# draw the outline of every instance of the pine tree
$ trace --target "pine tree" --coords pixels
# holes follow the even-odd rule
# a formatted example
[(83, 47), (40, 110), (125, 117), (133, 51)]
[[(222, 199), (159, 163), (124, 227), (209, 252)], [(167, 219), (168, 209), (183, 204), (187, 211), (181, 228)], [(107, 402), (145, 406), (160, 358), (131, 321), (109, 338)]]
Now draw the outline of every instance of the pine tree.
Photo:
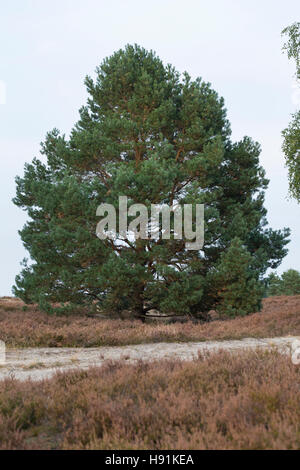
[(278, 273), (270, 273), (268, 277), (266, 278), (267, 290), (266, 296), (268, 297), (273, 296), (278, 296), (283, 294), (282, 290), (282, 286), (281, 279), (277, 274)]
[(251, 268), (251, 255), (248, 250), (244, 247), (240, 239), (236, 237), (232, 241), (228, 249), (221, 254), (220, 259), (215, 268), (209, 274), (209, 280), (215, 291), (215, 309), (223, 315), (233, 317), (238, 315), (243, 316), (251, 312), (255, 312), (261, 305), (261, 301), (264, 291), (264, 287)]
[[(192, 80), (186, 72), (182, 77), (169, 65), (165, 66), (155, 54), (137, 46), (128, 46), (106, 59), (97, 70), (96, 80), (87, 77), (85, 81), (89, 95), (88, 104), (80, 109), (80, 118), (68, 139), (56, 129), (47, 135), (41, 151), (47, 160), (46, 165), (37, 159), (26, 165), (24, 177), (18, 178), (15, 204), (27, 210), (30, 220), (20, 233), (32, 261), (30, 266), (25, 259), (23, 271), (16, 279), (15, 294), (28, 302), (36, 302), (49, 311), (53, 311), (52, 303), (59, 303), (63, 309), (73, 311), (76, 306), (97, 306), (109, 312), (132, 311), (132, 315), (143, 315), (151, 307), (166, 312), (194, 314), (220, 306), (220, 290), (226, 286), (232, 293), (222, 297), (226, 312), (246, 314), (259, 307), (261, 294), (258, 287), (267, 268), (277, 268), (286, 253), (288, 230), (276, 231), (267, 228), (264, 191), (268, 183), (259, 162), (260, 146), (247, 137), (237, 144), (230, 141), (230, 128), (223, 101), (211, 87), (200, 79)], [(103, 202), (112, 204), (118, 213), (119, 196), (128, 196), (128, 205), (141, 202), (150, 210), (151, 204), (205, 204), (205, 240), (203, 250), (186, 250), (185, 240), (127, 240), (120, 243), (119, 232), (116, 240), (99, 240), (96, 236), (96, 208)], [(235, 251), (241, 256), (243, 280), (240, 284), (231, 278), (231, 264), (226, 264)], [(235, 261), (235, 272), (238, 272), (239, 257)], [(252, 297), (251, 289), (258, 293)], [(229, 265), (229, 274), (224, 273)]]
[(273, 296), (288, 295), (286, 296), (295, 295), (300, 295), (300, 272), (293, 269), (289, 269), (283, 273), (280, 278), (276, 273), (272, 273), (268, 276), (267, 283), (268, 287), (267, 292), (268, 296)]

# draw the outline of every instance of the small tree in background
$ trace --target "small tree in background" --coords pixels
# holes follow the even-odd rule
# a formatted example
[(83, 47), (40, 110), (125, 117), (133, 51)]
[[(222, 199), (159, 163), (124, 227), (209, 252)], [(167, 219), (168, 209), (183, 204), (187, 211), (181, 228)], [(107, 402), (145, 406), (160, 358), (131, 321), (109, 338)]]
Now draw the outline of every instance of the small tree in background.
[(300, 272), (293, 269), (289, 269), (281, 275), (281, 277), (276, 274), (271, 273), (268, 278), (268, 283), (267, 296), (274, 296), (285, 295), (289, 296), (294, 295), (300, 295)]
[(216, 303), (216, 310), (223, 315), (231, 317), (238, 315), (243, 316), (260, 308), (262, 298), (264, 290), (263, 284), (259, 280), (255, 274), (255, 270), (251, 269), (251, 255), (243, 245), (239, 238), (234, 238), (231, 243), (228, 249), (221, 254), (220, 259), (214, 270), (211, 270), (209, 276), (211, 284), (215, 289), (215, 298), (218, 299)]
[[(288, 127), (282, 132), (284, 140), (282, 146), (285, 157), (286, 165), (288, 169), (289, 179), (289, 188), (291, 196), (295, 198), (300, 203), (300, 109), (292, 115), (292, 119)], [(289, 38), (285, 44), (284, 43), (283, 49), (287, 52), (288, 58), (293, 58), (296, 63), (296, 81), (299, 87), (300, 73), (300, 23), (297, 22), (286, 28), (281, 33)]]
[[(259, 286), (266, 269), (277, 267), (286, 253), (289, 231), (274, 231), (267, 226), (264, 191), (268, 183), (259, 162), (260, 147), (248, 137), (234, 144), (230, 139), (230, 129), (223, 101), (211, 87), (200, 79), (192, 80), (186, 72), (182, 77), (169, 65), (165, 66), (155, 54), (137, 46), (129, 46), (106, 59), (97, 70), (96, 80), (86, 79), (89, 98), (68, 140), (56, 130), (50, 132), (42, 146), (42, 153), (46, 158), (46, 164), (37, 159), (25, 166), (24, 178), (17, 178), (17, 193), (14, 203), (27, 211), (30, 219), (20, 233), (24, 244), (33, 262), (29, 266), (25, 260), (24, 268), (17, 278), (14, 293), (27, 302), (37, 302), (48, 311), (53, 311), (52, 302), (60, 303), (62, 308), (73, 311), (77, 305), (92, 307), (96, 303), (102, 310), (118, 312), (127, 308), (133, 315), (143, 315), (150, 307), (165, 312), (194, 314), (221, 307), (229, 314), (248, 313), (259, 308), (261, 296)], [(104, 202), (112, 204), (118, 212), (119, 195), (128, 196), (129, 204), (142, 203), (150, 210), (150, 204), (205, 204), (205, 243), (202, 251), (186, 251), (185, 240), (141, 240), (120, 242), (118, 230), (116, 240), (99, 240), (95, 235), (97, 206)]]
[(277, 296), (282, 295), (281, 284), (281, 278), (275, 273), (270, 273), (266, 280), (267, 289), (266, 296), (268, 297), (273, 296)]

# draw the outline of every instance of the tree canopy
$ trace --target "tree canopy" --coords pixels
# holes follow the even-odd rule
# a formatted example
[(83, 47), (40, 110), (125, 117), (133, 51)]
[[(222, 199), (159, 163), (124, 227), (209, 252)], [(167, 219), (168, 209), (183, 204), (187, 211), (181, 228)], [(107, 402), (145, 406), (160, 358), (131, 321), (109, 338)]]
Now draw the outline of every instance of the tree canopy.
[(267, 282), (267, 296), (273, 296), (288, 295), (286, 296), (295, 295), (300, 295), (300, 275), (299, 271), (293, 269), (289, 269), (280, 276), (275, 273), (271, 273), (268, 277)]
[[(289, 174), (289, 188), (291, 196), (295, 198), (300, 203), (300, 110), (298, 110), (292, 115), (292, 119), (287, 128), (282, 132), (284, 140), (282, 147), (285, 157), (286, 164)], [(286, 51), (289, 59), (294, 59), (296, 64), (296, 82), (299, 88), (300, 72), (300, 23), (298, 22), (286, 28), (282, 32), (282, 34), (287, 36), (287, 41), (284, 43), (283, 50)]]
[[(134, 315), (143, 315), (152, 308), (165, 312), (194, 315), (216, 309), (228, 315), (246, 314), (259, 308), (263, 292), (262, 278), (268, 268), (277, 268), (287, 251), (289, 229), (275, 231), (268, 227), (264, 205), (264, 192), (268, 183), (259, 161), (260, 145), (248, 137), (233, 143), (223, 99), (201, 77), (194, 80), (185, 72), (182, 76), (170, 65), (164, 65), (154, 52), (137, 46), (129, 45), (104, 60), (96, 70), (96, 79), (86, 78), (85, 82), (89, 96), (87, 104), (80, 109), (80, 116), (68, 139), (56, 129), (48, 133), (40, 149), (45, 161), (36, 158), (25, 166), (24, 176), (16, 179), (17, 191), (14, 203), (28, 212), (29, 220), (19, 233), (31, 259), (25, 260), (22, 272), (16, 277), (15, 294), (27, 302), (37, 302), (50, 313), (58, 307), (63, 311), (74, 311), (77, 306), (98, 307), (108, 312), (119, 312), (127, 308)], [(103, 202), (112, 204), (118, 214), (118, 199), (120, 195), (128, 197), (129, 204), (142, 203), (148, 208), (153, 204), (205, 204), (205, 220), (204, 245), (202, 250), (187, 250), (184, 240), (147, 239), (121, 240), (118, 232), (116, 239), (99, 240), (95, 234), (97, 206)]]

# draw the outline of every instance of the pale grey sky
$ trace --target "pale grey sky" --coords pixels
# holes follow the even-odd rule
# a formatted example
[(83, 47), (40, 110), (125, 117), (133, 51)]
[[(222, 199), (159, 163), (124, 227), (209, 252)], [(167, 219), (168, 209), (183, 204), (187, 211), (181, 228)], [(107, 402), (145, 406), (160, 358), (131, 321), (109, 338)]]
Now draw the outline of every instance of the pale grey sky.
[(289, 253), (282, 264), (279, 273), (291, 267), (300, 270), (300, 206), (287, 198), (287, 174), (281, 149), (281, 131), (288, 123), (300, 100), (293, 82), (294, 66), (281, 51), (282, 43), (280, 32), (286, 26), (300, 19), (300, 3), (296, 0), (187, 0), (154, 0), (150, 2), (142, 0), (23, 0), (0, 1), (0, 151), (1, 163), (0, 200), (1, 220), (0, 243), (0, 295), (10, 295), (15, 276), (20, 270), (19, 262), (27, 255), (16, 231), (25, 223), (26, 215), (11, 203), (15, 190), (14, 178), (16, 174), (22, 175), (24, 163), (39, 155), (39, 144), (53, 127), (57, 127), (67, 135), (78, 117), (78, 109), (87, 100), (83, 82), (85, 75), (94, 75), (95, 67), (108, 55), (129, 43), (135, 43), (155, 51), (166, 62), (172, 63), (180, 72), (187, 71), (194, 77), (199, 76), (212, 83), (213, 88), (224, 97), (235, 141), (247, 134), (261, 143), (262, 148), (261, 163), (266, 170), (270, 183), (266, 196), (269, 224), (274, 228), (290, 227), (292, 231)]

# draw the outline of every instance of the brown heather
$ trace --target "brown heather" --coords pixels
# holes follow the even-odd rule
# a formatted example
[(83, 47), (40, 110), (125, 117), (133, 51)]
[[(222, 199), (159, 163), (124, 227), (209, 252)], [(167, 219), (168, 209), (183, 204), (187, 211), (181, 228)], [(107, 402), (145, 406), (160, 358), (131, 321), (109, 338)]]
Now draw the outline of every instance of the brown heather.
[(7, 347), (84, 347), (113, 346), (143, 343), (166, 342), (178, 342), (236, 339), (247, 337), (271, 337), (289, 335), (300, 335), (300, 295), (291, 297), (285, 296), (264, 299), (262, 311), (248, 316), (224, 321), (219, 320), (204, 324), (195, 324), (191, 322), (166, 325), (158, 324), (145, 324), (138, 320), (106, 320), (77, 315), (66, 317), (49, 316), (39, 311), (36, 306), (30, 306), (25, 312), (23, 303), (17, 299), (7, 298), (0, 299), (0, 339), (6, 342)]
[(107, 363), (101, 368), (95, 368), (85, 371), (59, 373), (51, 379), (40, 382), (19, 382), (11, 378), (0, 383), (0, 449), (258, 449), (300, 449), (300, 366), (293, 365), (289, 357), (275, 352), (244, 352), (237, 354), (220, 352), (188, 362), (168, 361), (130, 365), (123, 362)]

